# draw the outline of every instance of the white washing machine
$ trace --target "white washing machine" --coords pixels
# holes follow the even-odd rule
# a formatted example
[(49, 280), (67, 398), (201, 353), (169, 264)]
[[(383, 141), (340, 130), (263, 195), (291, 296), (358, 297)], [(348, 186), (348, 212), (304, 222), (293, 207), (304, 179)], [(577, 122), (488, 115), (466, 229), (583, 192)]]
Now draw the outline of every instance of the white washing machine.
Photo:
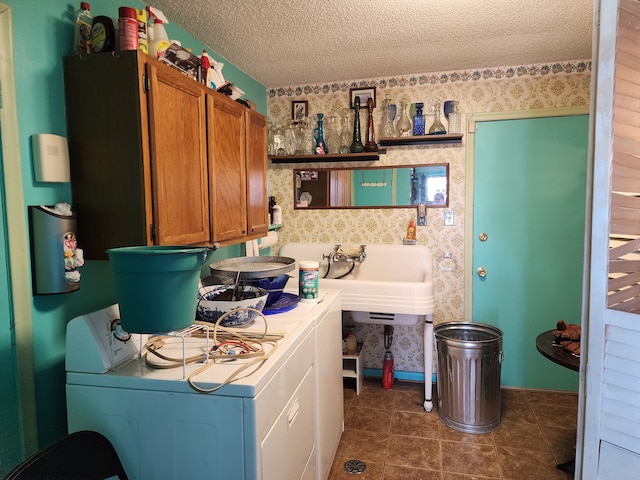
[[(69, 432), (88, 429), (102, 433), (113, 443), (131, 479), (211, 478), (216, 479), (326, 479), (343, 429), (340, 296), (338, 291), (325, 291), (317, 304), (299, 304), (292, 311), (266, 316), (267, 331), (284, 336), (272, 347), (264, 347), (271, 354), (267, 360), (248, 367), (231, 382), (211, 393), (198, 393), (186, 379), (203, 364), (188, 364), (163, 368), (165, 361), (155, 359), (152, 366), (139, 354), (148, 336), (117, 332), (119, 312), (116, 305), (73, 319), (67, 326), (66, 390)], [(174, 358), (195, 357), (213, 346), (212, 340), (182, 333), (163, 338), (162, 351)], [(201, 389), (214, 389), (251, 360), (236, 359), (214, 364), (195, 377), (194, 382)], [(248, 330), (260, 332), (265, 330), (264, 320), (260, 317)], [(327, 354), (318, 341), (328, 344)]]

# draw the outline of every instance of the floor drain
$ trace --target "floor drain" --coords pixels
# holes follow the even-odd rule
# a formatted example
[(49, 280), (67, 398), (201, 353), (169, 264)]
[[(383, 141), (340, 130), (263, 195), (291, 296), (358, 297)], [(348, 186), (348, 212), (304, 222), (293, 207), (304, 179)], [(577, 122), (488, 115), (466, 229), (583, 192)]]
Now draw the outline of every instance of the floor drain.
[(345, 471), (351, 474), (359, 474), (363, 473), (366, 468), (366, 464), (359, 460), (350, 460), (344, 463), (344, 469)]

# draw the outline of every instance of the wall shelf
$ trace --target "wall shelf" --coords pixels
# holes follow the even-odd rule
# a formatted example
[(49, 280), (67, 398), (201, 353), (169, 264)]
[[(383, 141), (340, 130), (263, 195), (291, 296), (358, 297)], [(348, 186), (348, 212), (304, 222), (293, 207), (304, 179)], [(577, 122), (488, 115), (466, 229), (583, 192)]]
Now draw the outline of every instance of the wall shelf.
[(434, 144), (461, 144), (462, 140), (463, 134), (436, 134), (432, 135), (409, 136), (405, 137), (387, 137), (379, 138), (380, 145), (385, 146), (415, 145)]
[[(272, 155), (268, 157), (271, 162), (276, 164), (287, 163), (325, 163), (347, 161), (378, 161), (380, 156), (386, 153), (386, 149), (380, 149), (375, 152), (352, 153), (346, 154), (308, 155), (276, 156)], [(423, 145), (436, 144), (462, 144), (463, 134), (437, 134), (435, 135), (407, 136), (408, 137), (384, 137), (379, 139), (379, 146)]]
[(381, 150), (374, 152), (353, 153), (345, 154), (308, 155), (278, 156), (268, 156), (272, 163), (304, 163), (327, 162), (356, 161), (378, 161), (380, 154), (384, 154), (385, 152)]

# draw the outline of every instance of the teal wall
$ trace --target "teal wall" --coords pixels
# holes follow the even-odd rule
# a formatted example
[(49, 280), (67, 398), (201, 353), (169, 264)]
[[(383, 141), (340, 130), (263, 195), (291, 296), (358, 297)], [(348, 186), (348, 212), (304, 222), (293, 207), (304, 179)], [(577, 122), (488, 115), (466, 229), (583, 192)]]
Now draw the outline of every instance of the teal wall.
[[(353, 206), (367, 206), (394, 205), (392, 184), (393, 182), (393, 169), (377, 169), (373, 170), (355, 170), (352, 178)], [(364, 183), (386, 183), (386, 186), (380, 186), (373, 187), (361, 185)]]
[[(17, 105), (25, 205), (72, 202), (70, 184), (44, 184), (34, 182), (30, 142), (31, 135), (38, 133), (50, 133), (66, 136), (62, 58), (71, 52), (73, 33), (72, 14), (79, 4), (60, 0), (1, 0), (12, 8), (14, 53), (17, 90)], [(64, 388), (65, 376), (64, 365), (66, 324), (71, 318), (115, 302), (113, 283), (108, 262), (88, 261), (82, 269), (81, 289), (75, 293), (33, 297), (32, 310), (33, 336), (35, 356), (36, 396), (40, 446), (47, 445), (66, 432), (66, 414)], [(180, 41), (182, 45), (199, 53), (205, 48), (215, 58), (225, 64), (223, 71), (224, 77), (245, 91), (245, 98), (255, 103), (259, 112), (266, 115), (266, 88), (172, 23), (166, 26), (169, 37)], [(119, 3), (108, 0), (90, 0), (93, 16), (106, 15), (116, 19)], [(241, 246), (233, 246), (216, 252), (216, 259), (239, 255), (243, 250)], [(30, 268), (30, 258), (11, 260)], [(128, 5), (142, 8), (144, 3), (131, 0)], [(83, 247), (81, 237), (78, 246)]]

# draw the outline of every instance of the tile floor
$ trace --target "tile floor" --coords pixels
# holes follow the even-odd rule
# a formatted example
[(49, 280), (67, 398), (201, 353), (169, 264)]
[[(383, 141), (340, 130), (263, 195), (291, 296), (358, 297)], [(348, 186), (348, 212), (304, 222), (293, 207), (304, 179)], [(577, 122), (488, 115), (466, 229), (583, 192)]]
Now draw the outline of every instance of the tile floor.
[[(501, 397), (501, 426), (493, 432), (485, 434), (465, 434), (449, 428), (439, 420), (434, 384), (434, 410), (428, 414), (422, 407), (424, 392), (422, 383), (398, 382), (389, 390), (382, 389), (380, 379), (365, 379), (360, 395), (356, 395), (354, 389), (345, 387), (345, 429), (329, 476), (330, 480), (477, 480), (501, 479), (526, 480), (572, 480), (573, 475), (558, 470), (555, 465), (569, 460), (574, 456), (578, 394), (516, 389), (503, 389)], [(347, 473), (343, 467), (345, 462), (352, 459), (362, 460), (366, 465), (365, 471), (358, 475)]]

